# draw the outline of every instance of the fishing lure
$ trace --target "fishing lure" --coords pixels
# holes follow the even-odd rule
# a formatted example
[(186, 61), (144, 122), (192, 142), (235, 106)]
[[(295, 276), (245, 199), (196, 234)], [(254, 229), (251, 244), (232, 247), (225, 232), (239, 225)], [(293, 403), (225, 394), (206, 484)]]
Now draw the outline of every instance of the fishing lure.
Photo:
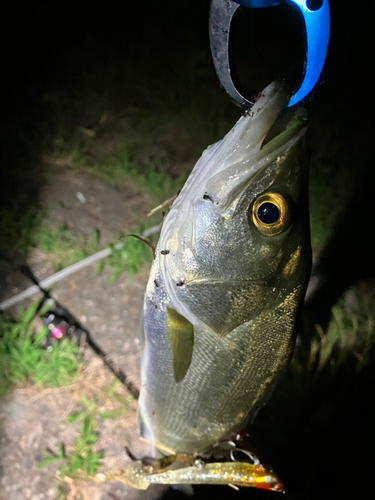
[[(235, 488), (242, 487), (251, 487), (271, 491), (284, 492), (284, 485), (271, 467), (261, 464), (254, 451), (247, 441), (247, 435), (236, 435), (232, 441), (223, 442), (218, 445), (217, 456), (224, 452), (222, 459), (225, 459), (225, 455), (230, 456), (232, 461), (221, 461), (209, 460), (202, 455), (181, 453), (173, 453), (160, 459), (154, 459), (147, 457), (137, 460), (128, 449), (126, 450), (133, 462), (126, 469), (105, 474), (99, 473), (89, 479), (99, 482), (118, 481), (137, 489), (145, 490), (152, 484), (185, 485), (227, 485)], [(235, 456), (238, 452), (248, 457), (248, 461), (236, 461)], [(167, 450), (162, 446), (163, 451)]]
[(152, 466), (143, 466), (142, 461), (135, 461), (123, 471), (115, 473), (105, 474), (97, 474), (96, 479), (99, 481), (119, 481), (134, 488), (144, 490), (152, 484), (185, 485), (222, 485), (250, 487), (272, 491), (277, 491), (282, 492), (284, 488), (283, 484), (270, 467), (260, 465), (255, 465), (245, 462), (230, 462), (206, 463), (196, 459), (192, 465), (175, 470), (166, 470), (154, 474)]

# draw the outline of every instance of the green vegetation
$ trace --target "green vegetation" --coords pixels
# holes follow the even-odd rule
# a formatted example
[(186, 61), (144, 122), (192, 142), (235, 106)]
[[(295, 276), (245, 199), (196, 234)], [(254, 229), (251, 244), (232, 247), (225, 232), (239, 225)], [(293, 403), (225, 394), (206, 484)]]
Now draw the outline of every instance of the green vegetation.
[[(129, 275), (132, 276), (139, 272), (144, 265), (151, 262), (153, 257), (151, 248), (144, 242), (130, 236), (126, 236), (118, 241), (114, 241), (110, 246), (112, 253), (109, 257), (102, 261), (97, 268), (97, 273), (101, 273), (106, 265), (111, 266), (113, 273), (109, 279), (109, 283), (118, 279), (123, 272), (128, 272)], [(155, 235), (152, 235), (148, 239), (155, 243)], [(119, 245), (120, 242), (122, 246)]]
[(168, 171), (168, 166), (162, 164), (161, 160), (152, 160), (148, 158), (137, 159), (135, 153), (142, 150), (142, 143), (130, 143), (124, 139), (124, 143), (119, 150), (108, 157), (100, 158), (96, 158), (78, 151), (71, 153), (75, 168), (90, 172), (99, 176), (106, 182), (113, 185), (117, 185), (131, 182), (135, 190), (140, 188), (152, 196), (155, 204), (157, 204), (169, 198), (175, 194), (181, 189), (187, 177), (185, 172), (181, 174), (172, 176)]
[(59, 461), (61, 465), (58, 470), (58, 475), (62, 478), (66, 476), (72, 477), (79, 473), (94, 476), (100, 467), (100, 460), (103, 456), (103, 451), (96, 451), (95, 446), (99, 436), (98, 431), (98, 420), (121, 418), (125, 414), (127, 406), (132, 399), (130, 396), (125, 397), (118, 393), (117, 388), (117, 381), (113, 380), (108, 387), (104, 387), (102, 391), (102, 395), (108, 405), (109, 402), (115, 403), (103, 410), (100, 409), (101, 403), (98, 399), (89, 400), (85, 397), (80, 398), (79, 404), (84, 408), (69, 415), (64, 421), (73, 424), (77, 422), (81, 422), (79, 435), (69, 447), (69, 453), (67, 453), (65, 444), (61, 444), (56, 453), (50, 452), (44, 454), (44, 458), (38, 465), (38, 469), (50, 464)]
[(99, 243), (99, 238), (97, 230), (92, 232), (90, 239), (85, 238), (81, 233), (71, 231), (62, 225), (51, 229), (42, 224), (33, 234), (33, 246), (45, 252), (48, 258), (53, 266), (55, 271), (62, 269), (91, 255), (99, 251), (102, 247)]
[[(90, 240), (86, 240), (81, 234), (76, 234), (71, 231), (67, 230), (62, 226), (49, 230), (45, 226), (41, 226), (34, 234), (35, 240), (38, 239), (38, 248), (45, 252), (46, 257), (53, 266), (55, 271), (62, 269), (91, 255), (103, 249), (103, 247), (99, 244), (97, 232), (93, 232)], [(132, 236), (124, 235), (122, 237), (113, 241), (109, 246), (111, 250), (111, 255), (100, 262), (96, 268), (96, 274), (101, 274), (106, 266), (109, 266), (113, 272), (108, 281), (112, 282), (119, 278), (122, 273), (127, 272), (130, 276), (134, 276), (138, 272), (148, 263), (152, 262), (152, 252), (150, 247), (144, 242)], [(146, 239), (152, 244), (156, 244), (157, 235), (151, 235)], [(141, 228), (135, 234), (142, 233)]]
[(67, 229), (63, 224), (56, 227), (49, 227), (44, 221), (46, 215), (45, 211), (34, 209), (26, 213), (20, 215), (15, 211), (10, 210), (1, 214), (0, 221), (0, 226), (2, 249), (9, 252), (11, 244), (22, 260), (25, 258), (31, 249), (36, 248), (42, 250), (56, 272), (102, 249), (102, 246), (99, 244), (97, 231), (93, 231), (90, 238), (85, 238), (80, 232)]
[(116, 390), (117, 380), (114, 379), (112, 384), (108, 390), (108, 394), (104, 389), (103, 393), (108, 399), (121, 404), (121, 407), (118, 407), (112, 410), (99, 411), (99, 401), (95, 399), (90, 401), (85, 397), (80, 398), (80, 403), (84, 408), (81, 410), (70, 414), (66, 419), (66, 423), (73, 423), (79, 420), (84, 420), (88, 418), (92, 420), (92, 426), (97, 427), (96, 417), (100, 417), (102, 419), (112, 419), (120, 417), (125, 413), (127, 404), (131, 401), (131, 397), (121, 401), (116, 400), (119, 395)]
[(331, 370), (335, 370), (350, 359), (355, 362), (358, 370), (365, 366), (368, 359), (371, 347), (375, 344), (375, 300), (368, 296), (366, 297), (352, 289), (346, 293), (345, 297), (350, 299), (352, 303), (350, 306), (345, 304), (344, 299), (341, 299), (332, 309), (332, 316), (326, 333), (317, 329), (318, 336), (314, 341), (311, 348), (312, 358), (314, 366), (318, 360), (317, 370), (321, 370), (325, 367), (329, 366)]
[[(97, 252), (104, 248), (99, 242), (98, 232), (94, 231), (89, 239), (85, 238), (82, 234), (76, 231), (74, 232), (66, 228), (63, 225), (50, 229), (43, 223), (36, 227), (30, 238), (28, 244), (29, 247), (37, 248), (43, 252), (46, 258), (56, 272)], [(100, 262), (96, 269), (96, 273), (100, 274), (106, 266), (112, 267), (113, 273), (109, 280), (111, 282), (115, 281), (124, 272), (128, 272), (130, 276), (135, 275), (147, 262), (151, 262), (152, 258), (152, 253), (147, 244), (133, 237), (124, 235), (113, 241), (109, 246), (112, 252), (110, 256)], [(150, 235), (147, 240), (156, 243), (156, 235)], [(138, 229), (135, 234), (140, 234), (143, 229)], [(147, 227), (143, 224), (141, 228)], [(19, 244), (23, 245), (22, 240)], [(27, 248), (26, 244), (23, 248)]]
[[(71, 446), (71, 452), (67, 455), (64, 444), (61, 444), (58, 450), (55, 454), (51, 453), (44, 453), (44, 459), (38, 464), (38, 468), (41, 468), (48, 464), (58, 461), (62, 461), (62, 464), (58, 471), (61, 478), (66, 476), (71, 477), (80, 472), (93, 477), (100, 467), (100, 460), (103, 456), (103, 452), (95, 452), (95, 444), (98, 439), (98, 433), (96, 432), (97, 424), (96, 420), (90, 416), (82, 414), (82, 422), (80, 428), (80, 432), (78, 437)], [(72, 422), (81, 417), (81, 415), (77, 415), (77, 418), (69, 420)]]
[[(157, 204), (175, 194), (181, 187), (189, 170), (206, 147), (218, 140), (229, 130), (239, 116), (239, 111), (219, 88), (211, 66), (209, 53), (196, 46), (183, 59), (177, 58), (161, 70), (160, 63), (156, 64), (148, 54), (139, 53), (132, 63), (132, 79), (127, 78), (128, 67), (123, 68), (123, 60), (111, 62), (105, 72), (92, 70), (81, 75), (80, 88), (68, 95), (58, 90), (50, 91), (44, 97), (53, 125), (50, 129), (51, 140), (45, 147), (46, 153), (55, 158), (66, 158), (71, 167), (95, 173), (109, 183), (116, 185), (130, 181), (155, 197)], [(124, 105), (114, 110), (110, 104), (112, 94), (132, 97), (129, 101), (125, 100)], [(130, 88), (116, 88), (116, 82), (121, 82), (121, 76)], [(120, 67), (124, 73), (119, 75)]]
[[(104, 419), (113, 418), (117, 418), (117, 412), (120, 411), (120, 412), (127, 408), (131, 401), (133, 401), (133, 397), (128, 393), (124, 394), (123, 391), (119, 391), (120, 386), (123, 390), (123, 387), (117, 379), (113, 378), (111, 382), (101, 387), (101, 391), (104, 399), (106, 403), (111, 402), (111, 410), (106, 409), (98, 415)], [(112, 417), (107, 416), (112, 413)]]
[(48, 331), (45, 327), (37, 334), (33, 322), (37, 308), (37, 304), (33, 304), (15, 321), (2, 317), (0, 321), (0, 397), (12, 384), (20, 383), (30, 380), (48, 387), (67, 385), (71, 383), (77, 375), (80, 362), (78, 349), (73, 342), (65, 339), (48, 349), (43, 349), (41, 345), (45, 339)]

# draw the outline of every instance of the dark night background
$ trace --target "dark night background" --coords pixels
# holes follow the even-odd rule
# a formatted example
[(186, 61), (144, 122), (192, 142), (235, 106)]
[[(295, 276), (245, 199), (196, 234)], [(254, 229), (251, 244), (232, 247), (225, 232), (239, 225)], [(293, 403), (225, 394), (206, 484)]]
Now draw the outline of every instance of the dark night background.
[[(60, 96), (105, 95), (107, 108), (116, 113), (127, 107), (151, 107), (154, 101), (172, 100), (176, 109), (190, 95), (186, 88), (198, 88), (208, 110), (221, 104), (223, 117), (236, 119), (240, 112), (219, 87), (210, 58), (208, 35), (209, 0), (175, 1), (173, 0), (135, 2), (17, 2), (3, 10), (3, 25), (9, 30), (3, 47), (3, 76), (6, 86), (2, 116), (1, 215), (13, 211), (19, 217), (38, 204), (38, 193), (44, 179), (41, 157), (52, 149), (59, 125), (53, 106), (44, 99), (46, 93), (57, 92)], [(372, 0), (331, 0), (332, 31), (329, 52), (321, 84), (306, 102), (311, 121), (311, 146), (313, 157), (322, 159), (312, 166), (316, 200), (323, 199), (326, 186), (330, 187), (326, 218), (333, 205), (337, 217), (335, 226), (314, 268), (320, 284), (306, 304), (306, 323), (327, 326), (331, 308), (344, 291), (360, 281), (373, 296), (375, 288), (374, 187), (375, 183), (373, 124), (374, 99), (373, 84), (374, 12)], [(272, 411), (257, 420), (250, 433), (264, 463), (271, 463), (285, 483), (287, 499), (368, 498), (373, 496), (375, 435), (373, 398), (375, 367), (372, 351), (368, 363), (360, 372), (350, 361), (333, 374), (328, 372), (315, 383), (303, 378), (282, 401), (276, 399), (271, 406)], [(295, 84), (301, 74), (301, 36), (297, 21), (286, 8), (276, 7), (272, 13), (256, 11), (240, 13), (233, 25), (233, 58), (241, 85), (249, 95), (255, 94), (274, 78), (285, 77)], [(194, 497), (220, 496), (227, 498), (276, 498), (277, 494), (244, 489), (238, 492), (226, 487), (196, 487)], [(81, 112), (67, 98), (67, 114), (74, 125), (78, 113), (81, 126), (89, 129), (98, 119), (94, 110)], [(9, 235), (2, 237), (1, 252), (9, 259), (16, 258)], [(332, 186), (340, 185), (340, 179), (345, 179), (345, 196), (336, 193)], [(183, 494), (170, 488), (164, 498), (182, 498)], [(193, 130), (195, 124), (188, 124), (187, 135)]]

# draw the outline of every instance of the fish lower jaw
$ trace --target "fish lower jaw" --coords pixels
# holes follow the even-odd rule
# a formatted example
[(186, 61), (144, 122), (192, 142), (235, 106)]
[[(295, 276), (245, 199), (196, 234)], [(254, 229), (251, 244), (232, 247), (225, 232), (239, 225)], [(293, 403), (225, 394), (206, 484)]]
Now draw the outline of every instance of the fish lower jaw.
[(164, 428), (163, 433), (159, 432), (155, 433), (155, 447), (161, 450), (168, 450), (175, 453), (184, 453), (194, 455), (206, 454), (210, 450), (216, 446), (219, 442), (223, 441), (228, 434), (227, 430), (219, 424), (208, 428), (206, 433), (202, 433), (198, 430), (194, 431), (190, 431), (189, 436), (183, 436), (171, 433), (170, 433)]

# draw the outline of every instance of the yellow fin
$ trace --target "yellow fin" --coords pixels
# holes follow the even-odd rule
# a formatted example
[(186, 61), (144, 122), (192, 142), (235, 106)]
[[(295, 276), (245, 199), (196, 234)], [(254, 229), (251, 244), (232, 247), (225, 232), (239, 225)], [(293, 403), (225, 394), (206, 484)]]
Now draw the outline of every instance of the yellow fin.
[(171, 308), (167, 308), (167, 332), (173, 356), (173, 366), (174, 378), (177, 383), (183, 380), (187, 372), (191, 362), (193, 350), (194, 338), (194, 329), (192, 324), (175, 310)]
[(282, 274), (285, 279), (289, 279), (291, 276), (295, 271), (298, 265), (300, 258), (301, 250), (301, 246), (298, 246), (296, 250), (291, 254), (289, 260), (285, 266), (282, 272)]

